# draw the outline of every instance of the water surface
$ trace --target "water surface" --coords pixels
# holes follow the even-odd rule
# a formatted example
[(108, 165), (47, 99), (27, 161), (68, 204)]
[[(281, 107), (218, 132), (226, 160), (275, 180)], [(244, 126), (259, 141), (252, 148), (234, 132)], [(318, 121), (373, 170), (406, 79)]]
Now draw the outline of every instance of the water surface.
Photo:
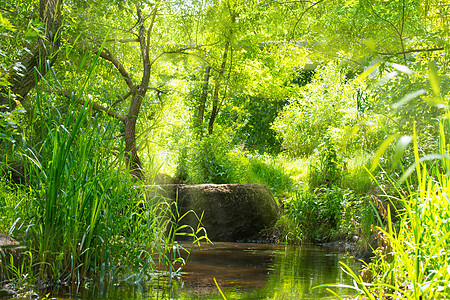
[[(361, 267), (355, 259), (349, 257), (344, 253), (334, 252), (329, 249), (314, 246), (308, 247), (245, 243), (214, 243), (214, 245), (203, 245), (199, 248), (195, 246), (184, 244), (190, 251), (187, 265), (183, 269), (182, 278), (177, 280), (171, 288), (167, 288), (167, 283), (164, 279), (160, 282), (155, 281), (138, 285), (122, 284), (106, 288), (97, 286), (93, 288), (81, 289), (58, 296), (73, 299), (222, 299), (219, 291), (214, 282), (214, 277), (227, 299), (332, 299), (331, 294), (324, 289), (310, 289), (315, 286), (326, 283), (338, 283), (351, 284), (351, 278), (341, 270), (339, 260), (357, 270)], [(351, 290), (341, 289), (335, 291), (342, 296), (350, 295)]]

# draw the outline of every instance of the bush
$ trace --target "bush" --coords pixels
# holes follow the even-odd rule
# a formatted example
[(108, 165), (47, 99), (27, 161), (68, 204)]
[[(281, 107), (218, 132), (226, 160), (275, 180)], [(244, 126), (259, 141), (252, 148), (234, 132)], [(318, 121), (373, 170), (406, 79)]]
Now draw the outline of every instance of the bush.
[(286, 212), (288, 217), (293, 224), (300, 229), (302, 242), (322, 242), (327, 240), (330, 236), (332, 229), (336, 229), (341, 219), (342, 210), (342, 206), (344, 198), (342, 191), (335, 188), (333, 189), (321, 189), (310, 192), (306, 190), (297, 192), (290, 201), (286, 203)]
[(176, 176), (183, 179), (187, 183), (193, 184), (210, 183), (220, 184), (233, 183), (237, 184), (254, 183), (266, 184), (274, 194), (281, 194), (291, 189), (292, 181), (283, 164), (270, 156), (266, 155), (252, 154), (237, 147), (233, 147), (226, 137), (214, 134), (213, 136), (207, 136), (200, 140), (195, 139), (182, 149), (179, 158), (179, 162)]
[[(297, 96), (290, 99), (288, 104), (278, 116), (273, 123), (272, 127), (277, 133), (278, 137), (282, 140), (282, 144), (289, 153), (296, 156), (303, 155), (311, 155), (320, 144), (327, 133), (332, 132), (334, 128), (343, 128), (347, 125), (354, 124), (356, 120), (357, 107), (355, 101), (353, 100), (356, 90), (354, 86), (346, 81), (345, 73), (332, 64), (325, 67), (318, 68), (312, 82), (301, 88)], [(341, 133), (336, 135), (342, 138), (343, 134)]]
[(231, 164), (227, 155), (231, 147), (231, 146), (226, 137), (222, 134), (213, 134), (213, 135), (200, 138), (194, 138), (188, 142), (186, 146), (181, 149), (179, 159), (176, 176), (182, 179), (187, 183), (193, 184), (206, 183), (214, 183), (219, 184), (232, 183), (233, 179), (233, 171), (230, 167)]
[(333, 186), (339, 185), (340, 182), (346, 171), (346, 164), (338, 154), (335, 146), (331, 139), (327, 136), (325, 136), (323, 142), (318, 148), (318, 161), (312, 161), (309, 167), (309, 187), (312, 189), (324, 186), (329, 188)]

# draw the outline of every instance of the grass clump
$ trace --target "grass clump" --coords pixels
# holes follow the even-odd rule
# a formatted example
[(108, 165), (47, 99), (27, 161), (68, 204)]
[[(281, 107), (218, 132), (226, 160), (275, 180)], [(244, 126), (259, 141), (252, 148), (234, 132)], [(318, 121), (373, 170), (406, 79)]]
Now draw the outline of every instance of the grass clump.
[[(407, 193), (396, 185), (398, 194), (395, 200), (401, 204), (399, 209), (395, 206), (387, 206), (386, 217), (386, 223), (376, 228), (376, 239), (379, 247), (375, 250), (375, 256), (360, 274), (356, 274), (344, 265), (348, 273), (354, 280), (354, 286), (346, 286), (356, 290), (367, 299), (447, 299), (450, 295), (449, 280), (450, 242), (450, 203), (449, 199), (450, 187), (450, 179), (447, 174), (449, 157), (446, 147), (441, 147), (441, 154), (432, 155), (433, 160), (439, 158), (441, 163), (435, 160), (432, 166), (426, 159), (419, 159), (417, 137), (414, 133), (414, 154), (416, 161), (405, 173), (401, 180), (414, 170), (416, 175), (415, 179), (407, 178)], [(445, 145), (445, 137), (442, 130), (440, 137), (441, 145)]]
[(20, 147), (20, 153), (28, 168), (28, 181), (21, 185), (6, 185), (0, 189), (0, 193), (5, 196), (0, 202), (1, 230), (6, 229), (27, 248), (22, 257), (12, 256), (2, 258), (2, 263), (6, 261), (7, 277), (13, 279), (26, 277), (29, 282), (38, 284), (53, 283), (81, 282), (95, 277), (102, 281), (129, 280), (136, 282), (154, 277), (156, 267), (162, 267), (170, 278), (179, 271), (174, 265), (180, 263), (178, 252), (173, 250), (177, 245), (174, 238), (179, 230), (171, 217), (176, 209), (166, 200), (149, 197), (141, 186), (129, 173), (124, 162), (124, 153), (117, 150), (126, 148), (116, 137), (121, 127), (113, 121), (106, 122), (101, 114), (92, 115), (92, 109), (87, 105), (81, 107), (74, 101), (68, 109), (69, 114), (59, 113), (45, 98), (53, 95), (46, 95), (39, 99), (42, 111), (38, 111), (42, 141), (32, 145), (25, 143)]
[(323, 187), (312, 191), (307, 189), (299, 190), (289, 199), (284, 202), (285, 210), (285, 214), (278, 223), (283, 229), (285, 240), (292, 243), (322, 243), (336, 240), (343, 241), (351, 240), (353, 234), (357, 234), (358, 226), (369, 220), (361, 217), (361, 209), (366, 198), (354, 194), (351, 190), (345, 190), (338, 187), (329, 188)]

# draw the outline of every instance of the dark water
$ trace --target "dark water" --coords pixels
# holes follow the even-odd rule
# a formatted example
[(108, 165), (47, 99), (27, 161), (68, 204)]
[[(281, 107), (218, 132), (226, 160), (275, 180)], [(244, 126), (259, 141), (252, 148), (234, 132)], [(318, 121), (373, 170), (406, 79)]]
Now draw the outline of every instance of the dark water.
[[(357, 270), (361, 266), (355, 259), (346, 257), (344, 253), (331, 252), (327, 249), (319, 247), (305, 247), (262, 244), (236, 243), (216, 243), (212, 245), (203, 245), (200, 249), (196, 247), (192, 248), (188, 262), (182, 273), (182, 278), (176, 281), (172, 288), (168, 290), (166, 281), (137, 285), (123, 284), (106, 288), (83, 289), (61, 296), (74, 299), (222, 299), (219, 291), (214, 282), (214, 277), (227, 299), (332, 299), (331, 294), (324, 289), (310, 290), (315, 286), (326, 283), (340, 283), (351, 284), (351, 279), (341, 270), (339, 260)], [(351, 291), (345, 289), (333, 290), (342, 296), (350, 295)], [(158, 286), (167, 286), (159, 289)]]

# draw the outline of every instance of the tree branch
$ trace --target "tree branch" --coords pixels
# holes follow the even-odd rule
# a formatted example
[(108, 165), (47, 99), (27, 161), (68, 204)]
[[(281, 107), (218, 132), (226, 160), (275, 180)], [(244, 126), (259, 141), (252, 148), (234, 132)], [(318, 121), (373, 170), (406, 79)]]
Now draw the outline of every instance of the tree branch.
[(327, 0), (320, 0), (316, 2), (315, 2), (303, 11), (300, 16), (297, 20), (294, 26), (292, 33), (292, 40), (296, 39), (295, 38), (295, 32), (298, 25), (301, 20), (306, 13), (315, 6)]
[(119, 97), (119, 99), (114, 102), (111, 106), (113, 107), (118, 104), (122, 102), (127, 99), (127, 98), (133, 94), (133, 93), (134, 92), (130, 91), (128, 93), (123, 96)]
[(131, 77), (130, 76), (123, 66), (118, 60), (108, 49), (104, 48), (103, 47), (103, 52), (100, 53), (100, 57), (111, 62), (116, 68), (122, 76), (130, 89), (133, 93), (136, 89), (136, 87), (132, 81)]
[[(92, 104), (93, 109), (97, 110), (98, 111), (103, 111), (107, 113), (108, 115), (113, 117), (119, 120), (124, 123), (126, 122), (126, 117), (117, 112), (116, 111), (106, 107), (93, 103)], [(58, 95), (63, 96), (69, 99), (72, 99), (76, 101), (80, 104), (83, 105), (87, 102), (83, 100), (76, 97), (73, 93), (59, 91), (55, 91)]]
[(133, 27), (129, 29), (126, 29), (115, 27), (108, 25), (96, 22), (93, 22), (90, 24), (102, 26), (108, 28), (110, 28), (115, 30), (120, 31), (134, 35), (136, 35), (133, 31), (133, 30), (137, 24), (133, 25)]
[(136, 39), (107, 39), (106, 42), (113, 42), (126, 43), (135, 42), (139, 42), (139, 39), (135, 38)]
[[(150, 48), (150, 41), (153, 28), (154, 24), (155, 24), (156, 16), (158, 10), (159, 2), (160, 4), (159, 0), (155, 5), (155, 7), (152, 13), (152, 20), (147, 32), (147, 49), (151, 49)], [(147, 55), (149, 55), (149, 50), (148, 50)], [(146, 58), (149, 60), (149, 57)]]
[[(103, 48), (103, 50), (100, 54), (100, 57), (112, 63), (116, 68), (122, 76), (130, 90), (133, 94), (136, 90), (136, 87), (131, 78), (131, 77), (127, 71), (124, 67), (119, 61), (107, 48)], [(95, 47), (88, 43), (81, 41), (70, 39), (70, 42), (79, 44), (80, 45), (91, 48), (94, 51), (96, 51)], [(93, 43), (97, 43), (94, 40)]]
[(382, 55), (391, 56), (400, 55), (404, 55), (409, 53), (426, 52), (443, 51), (444, 49), (444, 47), (436, 47), (438, 48), (420, 49), (412, 49), (399, 52), (395, 53), (381, 52), (376, 52), (377, 54)]

